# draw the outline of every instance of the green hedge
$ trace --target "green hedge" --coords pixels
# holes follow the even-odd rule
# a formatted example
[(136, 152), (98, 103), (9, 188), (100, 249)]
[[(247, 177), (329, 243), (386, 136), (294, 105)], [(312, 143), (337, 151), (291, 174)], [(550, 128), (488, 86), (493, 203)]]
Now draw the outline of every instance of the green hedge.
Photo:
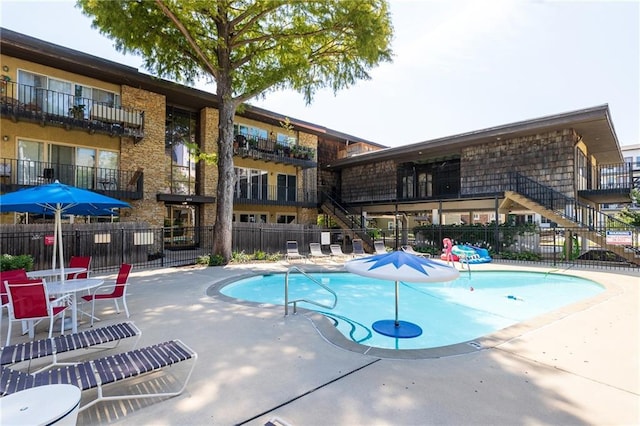
[(34, 261), (32, 255), (15, 255), (3, 254), (0, 260), (0, 271), (4, 271), (20, 269), (24, 269), (28, 271), (32, 271)]

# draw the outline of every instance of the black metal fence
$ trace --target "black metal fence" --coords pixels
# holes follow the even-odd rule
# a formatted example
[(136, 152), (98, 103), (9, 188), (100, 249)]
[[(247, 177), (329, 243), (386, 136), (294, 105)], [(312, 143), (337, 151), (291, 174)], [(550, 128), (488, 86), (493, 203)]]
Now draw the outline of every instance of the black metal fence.
[[(579, 237), (570, 228), (541, 228), (533, 226), (512, 227), (502, 226), (435, 226), (416, 228), (409, 237), (381, 236), (387, 248), (393, 250), (408, 242), (417, 250), (430, 253), (436, 258), (442, 253), (442, 238), (451, 238), (455, 244), (466, 244), (488, 249), (496, 261), (531, 263), (556, 267), (594, 267), (637, 271), (639, 267), (618, 255)], [(214, 234), (213, 226), (193, 228), (149, 228), (135, 223), (99, 223), (95, 224), (63, 224), (63, 245), (65, 260), (73, 256), (92, 256), (92, 272), (113, 272), (122, 263), (131, 263), (138, 269), (181, 266), (195, 264), (200, 257), (211, 254)], [(324, 251), (329, 254), (329, 244), (339, 244), (344, 253), (352, 253), (352, 240), (358, 236), (356, 231), (287, 224), (267, 224), (237, 223), (233, 226), (233, 251), (250, 255), (260, 252), (271, 254), (284, 253), (287, 240), (297, 240), (300, 253), (309, 254), (309, 243), (321, 243)], [(0, 241), (0, 253), (15, 255), (28, 254), (34, 257), (34, 269), (50, 268), (53, 255), (53, 224), (3, 225)]]

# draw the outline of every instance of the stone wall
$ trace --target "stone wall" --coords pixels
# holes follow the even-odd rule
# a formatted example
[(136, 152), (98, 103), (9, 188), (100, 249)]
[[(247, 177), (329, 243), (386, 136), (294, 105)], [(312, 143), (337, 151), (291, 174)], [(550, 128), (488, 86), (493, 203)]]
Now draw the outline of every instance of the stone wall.
[(124, 210), (121, 220), (145, 222), (152, 226), (163, 226), (165, 213), (164, 203), (156, 201), (156, 193), (166, 192), (169, 187), (168, 177), (169, 175), (167, 158), (165, 154), (165, 136), (166, 102), (164, 95), (158, 94), (127, 86), (121, 86), (122, 106), (134, 108), (145, 111), (144, 128), (145, 137), (139, 141), (129, 138), (121, 138), (120, 169), (134, 171), (140, 167), (144, 167), (144, 190), (143, 199), (130, 201), (132, 208)]
[(362, 202), (390, 200), (397, 198), (397, 164), (392, 160), (384, 161), (345, 168), (342, 170), (341, 185), (340, 191), (342, 200), (346, 202)]
[(482, 145), (464, 148), (461, 157), (461, 191), (463, 195), (483, 194), (502, 190), (508, 178), (508, 173), (514, 171), (565, 194), (570, 197), (575, 197), (574, 190), (574, 164), (575, 152), (574, 148), (577, 138), (572, 129), (566, 129), (558, 131), (490, 142)]

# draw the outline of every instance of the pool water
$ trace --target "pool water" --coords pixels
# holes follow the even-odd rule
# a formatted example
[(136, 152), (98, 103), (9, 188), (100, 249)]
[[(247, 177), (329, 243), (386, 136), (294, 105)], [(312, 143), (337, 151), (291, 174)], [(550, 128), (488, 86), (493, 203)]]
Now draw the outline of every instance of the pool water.
[[(367, 346), (392, 349), (419, 349), (439, 347), (472, 340), (550, 311), (594, 296), (604, 291), (602, 286), (590, 280), (566, 275), (525, 272), (474, 272), (469, 276), (464, 272), (457, 280), (446, 283), (417, 284), (400, 282), (399, 290), (398, 319), (418, 324), (424, 332), (416, 338), (401, 339), (384, 336), (372, 330), (372, 324), (378, 320), (395, 318), (395, 282), (368, 278), (348, 273), (310, 273), (313, 278), (323, 283), (337, 293), (339, 299), (334, 309), (330, 310), (300, 302), (298, 306), (320, 312), (333, 320), (339, 331), (349, 339)], [(285, 274), (271, 274), (242, 279), (224, 287), (220, 293), (230, 297), (252, 302), (284, 305), (284, 286)], [(330, 305), (334, 296), (301, 274), (293, 273), (289, 275), (289, 300), (303, 298)]]

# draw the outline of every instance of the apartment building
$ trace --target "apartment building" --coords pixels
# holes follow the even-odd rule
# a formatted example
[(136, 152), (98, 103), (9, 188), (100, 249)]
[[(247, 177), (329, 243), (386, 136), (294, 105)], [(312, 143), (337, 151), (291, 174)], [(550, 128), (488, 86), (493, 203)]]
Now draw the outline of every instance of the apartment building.
[[(144, 222), (150, 226), (191, 227), (214, 224), (217, 166), (194, 161), (194, 147), (209, 154), (217, 152), (218, 124), (217, 98), (213, 94), (150, 76), (135, 69), (2, 28), (0, 64), (2, 69), (0, 106), (1, 118), (0, 191), (5, 192), (56, 180), (129, 201), (133, 208), (122, 211), (118, 220)], [(330, 188), (318, 172), (320, 162), (378, 149), (384, 146), (259, 108), (248, 106), (235, 119), (234, 163), (235, 167), (234, 222), (316, 224), (319, 197), (318, 186)], [(2, 216), (2, 222), (36, 221), (41, 218), (10, 214)]]

